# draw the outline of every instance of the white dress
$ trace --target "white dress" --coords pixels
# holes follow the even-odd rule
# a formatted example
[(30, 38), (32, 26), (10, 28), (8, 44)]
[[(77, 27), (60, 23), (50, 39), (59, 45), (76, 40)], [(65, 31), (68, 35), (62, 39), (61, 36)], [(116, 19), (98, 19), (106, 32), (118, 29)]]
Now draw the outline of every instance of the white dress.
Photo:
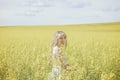
[(61, 76), (62, 69), (60, 63), (59, 65), (56, 58), (56, 54), (61, 53), (62, 53), (60, 48), (56, 46), (54, 47), (53, 48), (52, 57), (53, 61), (53, 65), (52, 70), (49, 74), (48, 76), (48, 80), (60, 80)]

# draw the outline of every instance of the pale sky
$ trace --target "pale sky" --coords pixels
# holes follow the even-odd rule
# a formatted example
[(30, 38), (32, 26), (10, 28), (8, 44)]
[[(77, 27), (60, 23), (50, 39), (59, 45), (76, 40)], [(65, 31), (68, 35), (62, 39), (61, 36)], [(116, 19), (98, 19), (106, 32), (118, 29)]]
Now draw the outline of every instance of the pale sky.
[(120, 22), (120, 0), (0, 0), (0, 26), (5, 25), (44, 25), (69, 24), (80, 24), (91, 23), (116, 22)]

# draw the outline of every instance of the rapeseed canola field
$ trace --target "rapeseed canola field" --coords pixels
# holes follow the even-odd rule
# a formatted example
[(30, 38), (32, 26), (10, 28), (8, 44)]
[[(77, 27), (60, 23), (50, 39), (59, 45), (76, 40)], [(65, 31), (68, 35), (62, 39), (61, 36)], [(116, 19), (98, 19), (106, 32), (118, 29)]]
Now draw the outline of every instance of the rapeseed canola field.
[(84, 24), (78, 25), (63, 25), (43, 26), (17, 26), (11, 27), (13, 26), (7, 27), (0, 27), (0, 80), (47, 80), (48, 78), (48, 74), (51, 70), (51, 66), (48, 66), (48, 57), (50, 53), (52, 36), (53, 36), (54, 32), (61, 30), (67, 33), (67, 42), (68, 40), (67, 47), (65, 53), (67, 56), (68, 63), (70, 64), (71, 71), (65, 71), (62, 75), (62, 80), (120, 80), (120, 23), (109, 23), (107, 24), (90, 24), (82, 25)]

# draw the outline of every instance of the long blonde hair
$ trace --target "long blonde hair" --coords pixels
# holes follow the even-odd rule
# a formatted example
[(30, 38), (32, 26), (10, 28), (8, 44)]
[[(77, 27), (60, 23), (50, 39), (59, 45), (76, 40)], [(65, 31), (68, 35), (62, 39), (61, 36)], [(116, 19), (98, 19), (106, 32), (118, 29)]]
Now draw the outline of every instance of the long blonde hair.
[(51, 48), (52, 48), (57, 45), (57, 41), (59, 38), (59, 36), (64, 35), (65, 41), (64, 45), (66, 49), (67, 45), (67, 36), (65, 32), (61, 31), (56, 31), (53, 36), (52, 41)]

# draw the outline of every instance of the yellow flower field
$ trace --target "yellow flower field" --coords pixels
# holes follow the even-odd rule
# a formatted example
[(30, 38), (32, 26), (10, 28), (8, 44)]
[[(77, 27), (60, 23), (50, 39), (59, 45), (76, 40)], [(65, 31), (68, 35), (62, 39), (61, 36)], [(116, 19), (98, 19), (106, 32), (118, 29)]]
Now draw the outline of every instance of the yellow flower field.
[(51, 44), (52, 37), (55, 31), (60, 30), (66, 32), (67, 36), (67, 42), (68, 40), (67, 48), (65, 51), (65, 55), (66, 53), (68, 59), (68, 63), (70, 64), (71, 71), (64, 71), (62, 75), (62, 80), (120, 80), (120, 23), (110, 23), (106, 24), (90, 24), (82, 25), (84, 24), (78, 25), (67, 25), (39, 26), (26, 26), (4, 27), (0, 27), (0, 80), (47, 80), (48, 78), (48, 74), (51, 70), (51, 66), (48, 66), (48, 55), (50, 54)]

